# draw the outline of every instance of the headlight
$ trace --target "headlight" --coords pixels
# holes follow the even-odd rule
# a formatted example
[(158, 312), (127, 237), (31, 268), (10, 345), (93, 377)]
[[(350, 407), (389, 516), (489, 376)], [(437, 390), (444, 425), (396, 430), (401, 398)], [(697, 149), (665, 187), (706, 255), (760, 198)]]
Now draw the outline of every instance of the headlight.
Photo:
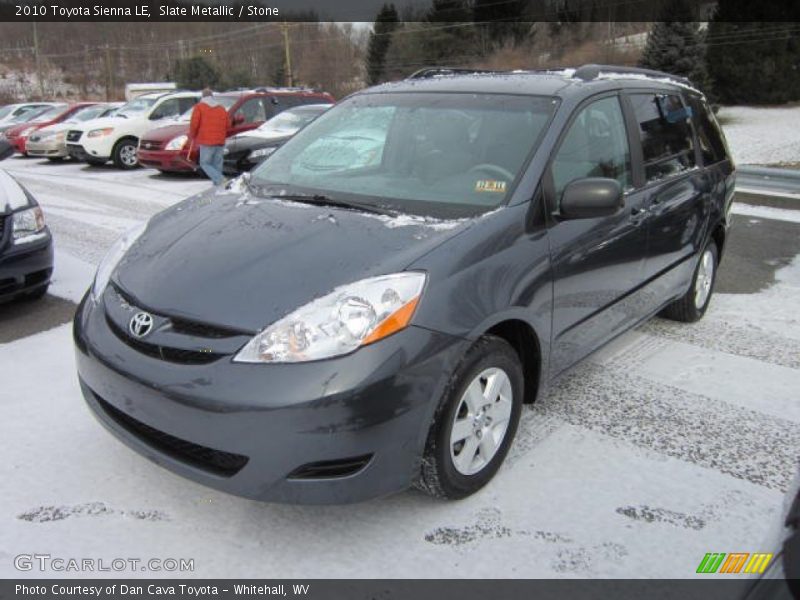
[(101, 137), (106, 136), (112, 133), (114, 129), (113, 128), (106, 128), (90, 130), (86, 136), (92, 138), (97, 137)]
[(188, 135), (181, 135), (176, 137), (169, 141), (165, 148), (167, 150), (179, 150), (183, 148), (186, 143), (188, 139)]
[(250, 154), (250, 158), (259, 158), (268, 156), (274, 152), (277, 148), (273, 146), (266, 147), (254, 150)]
[(41, 232), (45, 226), (44, 214), (39, 206), (30, 208), (13, 213), (13, 239), (18, 240)]
[(419, 301), (427, 276), (420, 272), (408, 272), (367, 279), (340, 287), (300, 308), (266, 328), (252, 339), (237, 355), (233, 361), (251, 363), (288, 363), (312, 361), (343, 355), (404, 329), (410, 322)]
[(127, 251), (146, 229), (146, 223), (135, 227), (124, 234), (114, 243), (100, 263), (97, 270), (92, 288), (92, 295), (95, 300), (99, 299), (106, 287), (116, 267)]

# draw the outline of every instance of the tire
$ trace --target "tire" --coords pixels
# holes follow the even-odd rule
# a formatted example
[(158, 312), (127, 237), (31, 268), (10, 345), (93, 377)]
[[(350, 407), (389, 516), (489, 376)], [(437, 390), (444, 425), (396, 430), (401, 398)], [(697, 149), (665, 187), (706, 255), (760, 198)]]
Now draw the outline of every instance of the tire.
[[(689, 289), (685, 295), (668, 306), (662, 311), (661, 316), (673, 320), (681, 322), (696, 322), (703, 317), (710, 303), (716, 281), (717, 269), (719, 263), (718, 248), (712, 239), (706, 246), (701, 254)], [(711, 273), (707, 273), (710, 267)]]
[(105, 165), (106, 161), (104, 160), (100, 160), (87, 158), (85, 162), (89, 165), (92, 166), (97, 167), (101, 167)]
[(136, 140), (131, 138), (123, 138), (116, 143), (112, 151), (112, 161), (116, 168), (123, 169), (133, 169), (139, 166), (136, 156), (137, 144)]
[[(450, 499), (460, 499), (475, 493), (493, 478), (503, 461), (513, 440), (520, 418), (524, 388), (523, 370), (517, 352), (504, 340), (494, 336), (484, 336), (471, 347), (455, 370), (437, 408), (428, 436), (417, 480), (413, 484), (416, 488), (434, 497)], [(488, 390), (489, 380), (485, 379), (486, 375), (500, 390), (500, 395), (490, 400), (485, 395)], [(492, 441), (495, 448), (487, 462), (482, 455), (485, 441)], [(476, 396), (466, 393), (477, 384), (480, 395)], [(486, 402), (480, 410), (469, 398), (477, 398), (479, 404)], [(468, 431), (472, 431), (462, 442), (456, 439)], [(505, 427), (501, 433), (502, 419), (507, 413)], [(454, 434), (457, 420), (462, 424), (458, 432)], [(495, 408), (483, 413), (484, 408), (490, 405)], [(494, 416), (494, 421), (486, 420)]]

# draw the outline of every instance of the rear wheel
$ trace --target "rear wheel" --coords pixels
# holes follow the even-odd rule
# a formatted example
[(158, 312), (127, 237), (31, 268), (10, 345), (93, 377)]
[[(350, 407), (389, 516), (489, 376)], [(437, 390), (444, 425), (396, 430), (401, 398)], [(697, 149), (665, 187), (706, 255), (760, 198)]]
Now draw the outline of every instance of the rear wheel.
[(121, 169), (132, 169), (138, 167), (137, 148), (137, 144), (136, 140), (129, 138), (125, 138), (117, 142), (112, 152), (112, 159), (115, 166)]
[(690, 288), (685, 295), (665, 308), (662, 313), (663, 317), (682, 322), (695, 322), (702, 318), (708, 307), (713, 293), (718, 263), (718, 250), (713, 240), (707, 244), (700, 257)]
[(463, 498), (477, 491), (492, 479), (504, 460), (516, 432), (521, 412), (524, 387), (523, 371), (517, 353), (506, 341), (493, 336), (484, 336), (470, 349), (455, 371), (437, 409), (429, 434), (418, 478), (414, 486), (433, 496), (451, 499)]

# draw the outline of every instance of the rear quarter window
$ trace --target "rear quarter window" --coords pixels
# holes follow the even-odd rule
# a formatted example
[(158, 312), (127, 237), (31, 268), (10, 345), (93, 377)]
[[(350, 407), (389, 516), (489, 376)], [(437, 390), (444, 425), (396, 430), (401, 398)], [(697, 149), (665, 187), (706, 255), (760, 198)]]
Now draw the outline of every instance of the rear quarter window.
[(694, 142), (690, 121), (690, 113), (683, 104), (680, 96), (671, 94), (638, 93), (629, 95), (638, 125), (643, 154), (646, 182), (650, 183), (690, 169), (696, 165)]
[(689, 95), (687, 100), (694, 116), (699, 148), (705, 165), (710, 165), (728, 159), (728, 153), (725, 141), (720, 126), (707, 102), (698, 96)]

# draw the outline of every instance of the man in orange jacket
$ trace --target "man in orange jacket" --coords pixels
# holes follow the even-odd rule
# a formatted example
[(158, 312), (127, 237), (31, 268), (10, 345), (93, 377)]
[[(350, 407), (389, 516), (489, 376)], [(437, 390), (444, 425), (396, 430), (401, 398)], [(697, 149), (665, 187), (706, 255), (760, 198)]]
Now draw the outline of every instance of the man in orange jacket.
[(223, 152), (228, 126), (228, 114), (226, 109), (216, 101), (210, 89), (206, 88), (202, 93), (203, 98), (194, 108), (192, 113), (189, 136), (193, 144), (199, 145), (199, 166), (212, 181), (216, 187), (220, 185), (225, 181), (223, 174)]

